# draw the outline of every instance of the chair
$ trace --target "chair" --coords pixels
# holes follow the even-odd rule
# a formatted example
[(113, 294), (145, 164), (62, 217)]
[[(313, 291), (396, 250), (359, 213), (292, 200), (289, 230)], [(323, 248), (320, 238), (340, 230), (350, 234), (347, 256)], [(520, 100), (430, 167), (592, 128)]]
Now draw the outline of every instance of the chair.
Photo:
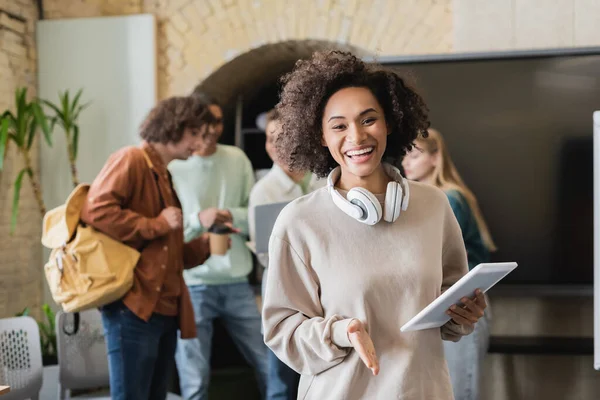
[[(71, 391), (109, 387), (109, 373), (108, 360), (103, 328), (100, 311), (94, 309), (79, 312), (79, 320), (78, 329), (74, 332), (74, 319), (73, 314), (65, 313), (61, 311), (57, 313), (56, 320), (57, 352), (59, 367), (59, 384), (58, 395), (60, 400), (71, 398)], [(101, 399), (111, 399), (108, 390), (74, 397), (72, 398)], [(169, 392), (167, 399), (173, 400), (181, 398)]]
[[(60, 400), (71, 398), (71, 391), (109, 387), (109, 375), (107, 354), (100, 311), (92, 309), (80, 313), (78, 328), (73, 335), (65, 332), (74, 332), (74, 320), (73, 315), (61, 311), (57, 313), (56, 318), (57, 356), (58, 360), (58, 396)], [(107, 391), (90, 395), (86, 395), (85, 398), (111, 399)]]
[(25, 316), (4, 319), (0, 319), (0, 383), (10, 386), (10, 391), (2, 396), (2, 400), (20, 400), (27, 399), (38, 400), (39, 394), (43, 381), (43, 370), (38, 323), (31, 317)]

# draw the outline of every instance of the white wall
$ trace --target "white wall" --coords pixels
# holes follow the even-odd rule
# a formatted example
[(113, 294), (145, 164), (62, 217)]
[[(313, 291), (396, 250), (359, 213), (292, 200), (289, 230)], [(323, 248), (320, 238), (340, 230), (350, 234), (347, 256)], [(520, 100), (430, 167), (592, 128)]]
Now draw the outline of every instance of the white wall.
[[(92, 102), (81, 114), (79, 123), (80, 129), (78, 158), (77, 162), (79, 181), (91, 183), (110, 154), (120, 147), (139, 143), (138, 127), (149, 110), (155, 105), (157, 97), (156, 28), (154, 15), (143, 15), (39, 21), (37, 27), (38, 69), (39, 97), (58, 103), (58, 92), (68, 89), (74, 95), (78, 89), (83, 88), (82, 102)], [(63, 203), (73, 187), (72, 186), (64, 133), (57, 128), (54, 134), (54, 144), (52, 148), (43, 145), (40, 158), (41, 182), (45, 202), (48, 210)], [(52, 303), (45, 283), (45, 301)], [(46, 250), (44, 258), (49, 254)]]

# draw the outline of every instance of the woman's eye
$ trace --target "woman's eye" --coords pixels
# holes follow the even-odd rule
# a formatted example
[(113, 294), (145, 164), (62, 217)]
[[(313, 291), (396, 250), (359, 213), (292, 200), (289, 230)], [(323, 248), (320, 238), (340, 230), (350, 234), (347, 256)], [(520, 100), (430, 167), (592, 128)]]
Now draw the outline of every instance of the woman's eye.
[(369, 125), (375, 122), (376, 119), (374, 118), (368, 118), (363, 121), (363, 124)]
[(344, 128), (344, 126), (342, 125), (336, 125), (331, 128), (335, 130), (340, 130)]

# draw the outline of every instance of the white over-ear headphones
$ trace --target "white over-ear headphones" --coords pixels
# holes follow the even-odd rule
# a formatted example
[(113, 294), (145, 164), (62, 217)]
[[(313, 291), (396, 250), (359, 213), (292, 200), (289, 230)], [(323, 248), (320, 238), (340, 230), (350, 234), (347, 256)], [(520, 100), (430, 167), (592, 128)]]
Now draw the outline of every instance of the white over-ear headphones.
[[(340, 177), (341, 173), (339, 165), (328, 175), (327, 182), (328, 189), (334, 203), (339, 208), (348, 215), (363, 223), (370, 225), (374, 225), (382, 219), (382, 211), (381, 206), (377, 198), (372, 193), (365, 189), (360, 187), (351, 188), (347, 195), (347, 199), (342, 196), (335, 188), (335, 184)], [(388, 222), (392, 222), (396, 221), (402, 211), (407, 209), (409, 201), (409, 186), (407, 181), (401, 174), (399, 170), (390, 164), (383, 163), (384, 170), (392, 180), (388, 183), (385, 198), (385, 204), (383, 214), (383, 219)]]

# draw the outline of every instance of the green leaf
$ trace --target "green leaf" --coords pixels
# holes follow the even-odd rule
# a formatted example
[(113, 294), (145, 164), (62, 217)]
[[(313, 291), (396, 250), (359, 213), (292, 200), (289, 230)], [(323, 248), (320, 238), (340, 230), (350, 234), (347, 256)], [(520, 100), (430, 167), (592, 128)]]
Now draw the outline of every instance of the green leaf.
[(4, 160), (9, 136), (8, 131), (10, 125), (10, 121), (8, 117), (4, 117), (1, 121), (0, 128), (0, 170), (4, 169), (3, 168), (3, 164)]
[(62, 110), (64, 117), (65, 122), (70, 120), (70, 109), (69, 98), (69, 94), (68, 90), (63, 93), (63, 95), (59, 94), (59, 97), (61, 101), (62, 106)]
[(91, 101), (82, 105), (77, 109), (73, 115), (72, 120), (75, 121), (79, 118), (79, 116), (80, 112), (89, 106), (92, 102)]
[(25, 100), (26, 96), (27, 88), (17, 88), (15, 92), (15, 104), (18, 114), (18, 110), (24, 108), (25, 104)]
[(49, 326), (52, 333), (54, 332), (55, 322), (55, 315), (54, 313), (48, 304), (44, 304), (42, 307), (44, 313), (48, 321)]
[(71, 104), (71, 114), (73, 115), (77, 106), (82, 93), (82, 90), (84, 89), (79, 89), (76, 94), (76, 95)]
[(45, 337), (40, 327), (40, 339), (42, 354), (47, 354), (48, 341)]
[(17, 139), (17, 145), (21, 148), (24, 144), (26, 139), (27, 131), (27, 125), (29, 113), (29, 108), (26, 102), (26, 97), (25, 99), (27, 88), (22, 88), (17, 90), (16, 94), (16, 98), (15, 123), (15, 131), (14, 133)]
[(10, 110), (6, 110), (2, 115), (0, 118), (3, 118), (8, 117), (12, 120), (16, 119), (15, 118), (11, 111)]
[(24, 308), (21, 312), (16, 314), (16, 316), (28, 316), (30, 312), (30, 311), (29, 307)]
[(47, 339), (50, 335), (51, 333), (50, 328), (47, 324), (43, 322), (39, 322), (38, 325), (42, 334), (43, 339)]
[(54, 104), (49, 101), (45, 100), (42, 100), (44, 104), (45, 104), (53, 110), (58, 118), (58, 119), (63, 120), (64, 120), (64, 115), (60, 109)]
[(18, 214), (18, 208), (20, 193), (23, 177), (27, 173), (32, 178), (32, 172), (30, 168), (25, 168), (20, 171), (15, 181), (14, 185), (14, 189), (12, 211), (11, 219), (10, 234), (12, 235), (16, 226)]
[(35, 119), (30, 120), (30, 125), (28, 131), (29, 131), (27, 141), (27, 150), (31, 149), (32, 144), (35, 137), (35, 135), (37, 128), (37, 123)]
[(79, 128), (78, 125), (74, 125), (74, 131), (72, 141), (73, 156), (75, 160), (77, 159), (78, 149), (79, 132)]
[(54, 128), (58, 120), (58, 118), (56, 117), (52, 117), (50, 120), (50, 129), (53, 133), (54, 129)]
[(47, 143), (50, 147), (52, 144), (51, 131), (48, 124), (48, 117), (44, 114), (42, 109), (39, 103), (36, 101), (31, 104), (31, 105), (36, 123), (41, 128)]

